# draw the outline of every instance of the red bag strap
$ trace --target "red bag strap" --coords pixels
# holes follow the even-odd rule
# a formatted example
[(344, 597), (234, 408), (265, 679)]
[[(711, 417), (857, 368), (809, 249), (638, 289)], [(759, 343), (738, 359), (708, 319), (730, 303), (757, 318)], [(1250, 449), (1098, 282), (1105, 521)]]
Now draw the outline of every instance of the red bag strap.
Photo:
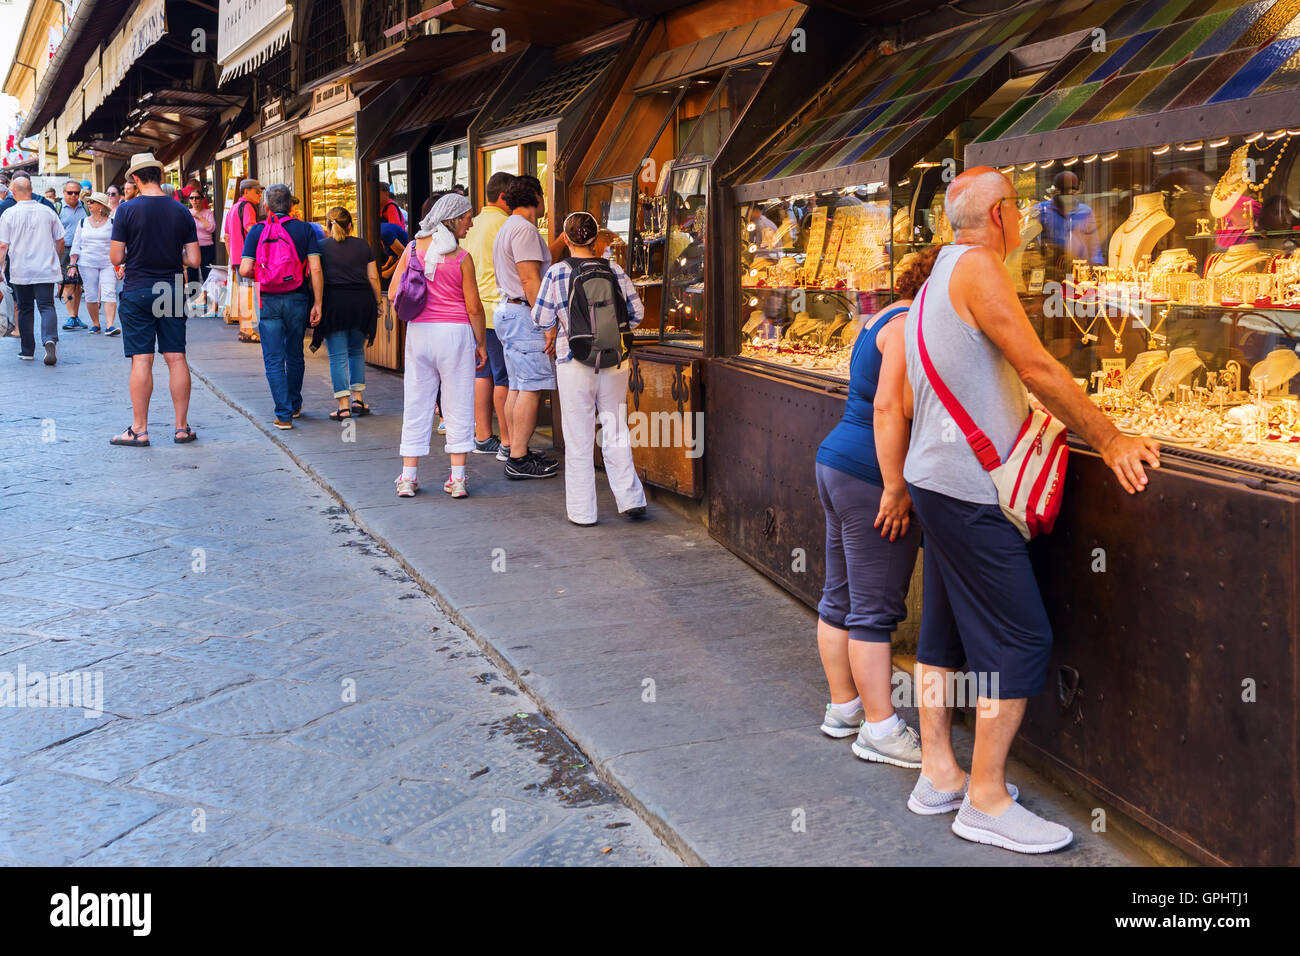
[(984, 470), (990, 471), (1000, 466), (1002, 462), (993, 444), (986, 435), (976, 424), (939, 375), (931, 360), (925, 345), (922, 328), (927, 280), (921, 288), (918, 307), (917, 338), (919, 354), (923, 368), (934, 391), (946, 410), (960, 429)]

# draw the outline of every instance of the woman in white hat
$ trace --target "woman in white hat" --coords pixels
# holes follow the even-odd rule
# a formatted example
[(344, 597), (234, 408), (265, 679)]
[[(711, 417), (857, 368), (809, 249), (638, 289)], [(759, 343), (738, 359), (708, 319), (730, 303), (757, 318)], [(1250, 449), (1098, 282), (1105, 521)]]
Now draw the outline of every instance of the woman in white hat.
[(395, 303), (409, 264), (422, 276), (427, 291), (423, 310), (406, 324), (403, 425), (400, 450), (404, 467), (396, 482), (399, 497), (413, 497), (419, 485), (416, 474), (419, 457), (430, 452), (435, 402), (441, 387), (441, 411), (446, 424), (446, 450), (451, 460), (451, 473), (443, 489), (455, 499), (467, 496), (465, 456), (474, 449), (474, 375), (486, 361), (485, 317), (478, 290), (473, 259), (458, 245), (473, 221), (470, 200), (453, 192), (438, 199), (420, 224), (415, 240), (407, 246), (390, 282), (389, 296)]
[[(119, 336), (120, 330), (115, 324), (117, 296), (117, 272), (109, 258), (112, 224), (109, 197), (102, 192), (94, 192), (84, 201), (90, 215), (77, 225), (69, 258), (69, 272), (74, 271), (82, 279), (84, 297), (92, 323), (91, 334), (97, 334), (102, 331), (109, 336)], [(106, 327), (101, 331), (100, 318), (101, 304), (105, 315)]]

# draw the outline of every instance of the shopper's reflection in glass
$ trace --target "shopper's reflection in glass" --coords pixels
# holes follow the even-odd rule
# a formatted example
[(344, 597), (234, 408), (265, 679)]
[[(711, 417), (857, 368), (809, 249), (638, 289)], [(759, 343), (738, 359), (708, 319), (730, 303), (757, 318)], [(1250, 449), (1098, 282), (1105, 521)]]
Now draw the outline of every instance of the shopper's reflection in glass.
[(1047, 255), (1060, 257), (1059, 261), (1085, 260), (1098, 266), (1105, 263), (1095, 215), (1090, 207), (1080, 199), (1080, 178), (1072, 171), (1064, 170), (1055, 176), (1053, 183), (1055, 194), (1052, 199), (1040, 203), (1037, 208), (1042, 226), (1041, 236)]

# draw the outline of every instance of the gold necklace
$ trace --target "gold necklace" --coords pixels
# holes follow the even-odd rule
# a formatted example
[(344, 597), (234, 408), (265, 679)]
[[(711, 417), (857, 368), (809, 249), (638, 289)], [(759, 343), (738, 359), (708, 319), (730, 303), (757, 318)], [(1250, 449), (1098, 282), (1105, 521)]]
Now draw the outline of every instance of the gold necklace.
[(1240, 171), (1244, 169), (1249, 146), (1244, 145), (1233, 152), (1230, 157), (1227, 169), (1216, 185), (1211, 198), (1221, 203), (1227, 202), (1242, 191), (1241, 184), (1245, 181)]
[(1080, 332), (1082, 344), (1086, 345), (1091, 341), (1098, 341), (1098, 337), (1091, 332), (1096, 325), (1098, 320), (1098, 314), (1094, 314), (1092, 321), (1085, 330), (1076, 318), (1072, 310), (1067, 309), (1067, 312), (1073, 325)]
[(1269, 184), (1285, 153), (1287, 145), (1289, 145), (1289, 137), (1283, 143), (1266, 176), (1262, 182), (1257, 185), (1255, 183), (1247, 181), (1246, 186), (1257, 193), (1262, 191)]
[(1105, 308), (1104, 299), (1099, 299), (1101, 306), (1101, 315), (1104, 319), (1108, 328), (1114, 337), (1114, 349), (1117, 354), (1122, 354), (1123, 350), (1122, 341), (1122, 335), (1127, 323), (1127, 315), (1121, 315), (1118, 329), (1111, 323), (1109, 315)]
[(1153, 208), (1145, 213), (1137, 219), (1131, 219), (1122, 224), (1120, 228), (1122, 233), (1127, 234), (1132, 232), (1140, 224), (1144, 223), (1158, 213), (1163, 214), (1164, 210), (1162, 206), (1160, 209)]

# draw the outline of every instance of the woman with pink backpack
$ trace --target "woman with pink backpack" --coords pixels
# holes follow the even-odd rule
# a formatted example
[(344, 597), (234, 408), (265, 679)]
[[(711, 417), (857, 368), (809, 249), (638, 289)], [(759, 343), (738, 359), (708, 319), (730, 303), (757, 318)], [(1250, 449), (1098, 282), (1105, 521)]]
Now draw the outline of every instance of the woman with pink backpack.
[(429, 454), (434, 422), (435, 403), (441, 388), (441, 410), (446, 426), (445, 451), (450, 455), (451, 471), (443, 489), (454, 498), (467, 497), (466, 455), (474, 449), (474, 375), (487, 360), (484, 310), (479, 297), (473, 259), (458, 245), (472, 223), (472, 206), (466, 197), (451, 192), (438, 199), (421, 222), (414, 241), (407, 246), (390, 282), (389, 295), (399, 318), (406, 323), (403, 423), (400, 450), (404, 467), (396, 480), (398, 497), (413, 497), (418, 489), (417, 469), (419, 457)]

